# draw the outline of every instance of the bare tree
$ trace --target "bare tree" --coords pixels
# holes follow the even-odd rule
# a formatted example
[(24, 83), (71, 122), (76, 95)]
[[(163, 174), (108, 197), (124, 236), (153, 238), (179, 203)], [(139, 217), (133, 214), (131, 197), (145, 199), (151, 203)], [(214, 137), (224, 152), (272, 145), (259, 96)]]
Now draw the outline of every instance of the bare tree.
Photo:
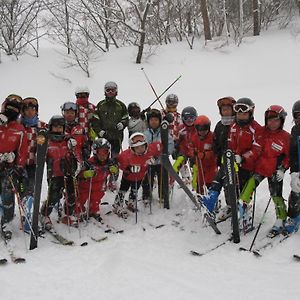
[(254, 36), (258, 36), (260, 33), (260, 24), (259, 7), (259, 1), (257, 0), (252, 0), (253, 10), (253, 34)]
[(212, 39), (210, 27), (210, 23), (208, 13), (206, 0), (200, 0), (201, 8), (202, 20), (203, 18), (204, 34), (205, 40), (210, 40)]
[(38, 0), (24, 1), (26, 0), (2, 0), (0, 3), (0, 23), (1, 27), (0, 32), (1, 32), (0, 47), (7, 55), (14, 55), (17, 57), (26, 50), (29, 45), (36, 50), (37, 50), (33, 42), (40, 38), (40, 36), (37, 29), (38, 23), (36, 20), (41, 8), (41, 2)]

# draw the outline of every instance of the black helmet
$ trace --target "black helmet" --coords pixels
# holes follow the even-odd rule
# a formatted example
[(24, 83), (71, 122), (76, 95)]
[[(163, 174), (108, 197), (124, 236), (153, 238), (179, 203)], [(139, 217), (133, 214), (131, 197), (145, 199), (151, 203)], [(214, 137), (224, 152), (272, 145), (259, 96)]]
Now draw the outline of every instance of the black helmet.
[(48, 123), (50, 132), (52, 131), (52, 126), (57, 126), (59, 125), (64, 127), (65, 129), (65, 118), (64, 120), (63, 116), (57, 115), (53, 115), (55, 116), (52, 116)]
[(129, 103), (129, 104), (127, 108), (128, 112), (128, 113), (130, 117), (138, 117), (138, 114), (139, 116), (141, 110), (140, 105), (136, 102), (133, 102)]
[(249, 98), (241, 98), (237, 100), (237, 102), (233, 105), (233, 109), (235, 113), (241, 112), (244, 113), (249, 112), (249, 119), (247, 120), (241, 120), (237, 118), (236, 117), (236, 122), (241, 126), (247, 125), (248, 124), (254, 119), (253, 115), (255, 106), (254, 102)]
[(94, 155), (98, 154), (97, 153), (97, 150), (100, 149), (107, 149), (109, 154), (110, 154), (111, 150), (111, 145), (108, 140), (107, 140), (104, 138), (99, 138), (95, 140), (92, 145), (92, 150)]
[(293, 120), (300, 119), (300, 100), (299, 100), (295, 102), (292, 109), (293, 119), (295, 119)]
[(38, 104), (38, 100), (36, 98), (32, 97), (27, 97), (23, 99), (22, 104), (22, 111), (23, 113), (25, 109), (30, 107), (35, 108), (36, 112), (38, 112), (39, 105)]
[(178, 104), (179, 100), (178, 101), (178, 96), (174, 94), (169, 94), (166, 98), (165, 102), (167, 106), (174, 107), (175, 105), (175, 108)]
[(181, 116), (183, 123), (187, 125), (188, 126), (192, 126), (194, 122), (198, 115), (196, 109), (194, 107), (190, 106), (186, 107), (182, 110)]
[(7, 96), (3, 104), (3, 111), (4, 113), (8, 119), (9, 120), (16, 120), (18, 117), (21, 111), (22, 105), (22, 99), (20, 96), (13, 94), (9, 94), (11, 95)]
[(161, 123), (162, 119), (162, 117), (161, 112), (157, 109), (153, 109), (155, 108), (151, 109), (148, 113), (147, 111), (147, 120), (149, 124), (150, 119), (153, 118), (158, 118), (160, 123)]

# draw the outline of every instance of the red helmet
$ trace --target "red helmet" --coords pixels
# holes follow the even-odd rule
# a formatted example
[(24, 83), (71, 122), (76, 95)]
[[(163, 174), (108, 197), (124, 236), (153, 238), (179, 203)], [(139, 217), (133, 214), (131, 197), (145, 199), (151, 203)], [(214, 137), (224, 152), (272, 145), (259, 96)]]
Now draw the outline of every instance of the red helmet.
[(266, 126), (267, 122), (268, 119), (277, 118), (281, 120), (281, 129), (282, 129), (284, 124), (287, 113), (282, 106), (278, 105), (271, 105), (265, 112), (265, 124)]
[(211, 122), (209, 118), (208, 117), (204, 115), (201, 115), (197, 117), (194, 123), (194, 125), (197, 131), (199, 131), (210, 130)]

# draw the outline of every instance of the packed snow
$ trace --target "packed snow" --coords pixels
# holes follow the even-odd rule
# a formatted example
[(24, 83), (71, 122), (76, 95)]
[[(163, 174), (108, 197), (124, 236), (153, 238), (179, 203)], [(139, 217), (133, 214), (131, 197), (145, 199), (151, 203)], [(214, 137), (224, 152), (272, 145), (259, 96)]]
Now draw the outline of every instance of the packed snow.
[[(0, 298), (9, 300), (18, 299), (123, 299), (274, 299), (299, 299), (300, 287), (297, 282), (300, 264), (292, 260), (292, 254), (300, 252), (299, 232), (276, 247), (265, 249), (261, 258), (255, 258), (252, 253), (238, 251), (239, 246), (249, 248), (255, 231), (241, 237), (241, 244), (229, 243), (202, 257), (189, 255), (190, 250), (203, 252), (226, 240), (231, 232), (229, 220), (219, 225), (222, 235), (217, 236), (202, 220), (201, 215), (193, 209), (193, 204), (175, 184), (169, 210), (163, 209), (154, 191), (153, 213), (139, 203), (138, 221), (135, 225), (135, 217), (132, 213), (126, 221), (113, 214), (104, 215), (110, 211), (115, 194), (108, 192), (102, 201), (108, 201), (110, 205), (102, 205), (101, 210), (105, 222), (117, 230), (122, 229), (124, 233), (117, 234), (107, 233), (96, 225), (83, 223), (79, 230), (54, 223), (55, 229), (67, 238), (75, 241), (75, 246), (63, 246), (56, 243), (52, 236), (47, 235), (39, 240), (38, 249), (28, 251), (29, 239), (19, 229), (18, 210), (12, 224), (13, 234), (12, 244), (16, 253), (26, 258), (26, 264), (0, 266)], [(40, 101), (40, 119), (48, 121), (52, 115), (60, 113), (60, 105), (66, 101), (75, 100), (74, 93), (76, 86), (86, 85), (91, 89), (90, 100), (96, 105), (103, 97), (103, 87), (106, 81), (117, 81), (119, 88), (118, 98), (127, 104), (136, 100), (144, 109), (156, 98), (141, 70), (145, 70), (158, 94), (181, 74), (182, 78), (167, 92), (177, 94), (179, 98), (179, 110), (191, 105), (197, 109), (199, 114), (206, 114), (212, 121), (213, 127), (220, 118), (216, 104), (217, 99), (224, 96), (232, 96), (237, 99), (243, 97), (250, 97), (256, 104), (255, 117), (262, 125), (264, 112), (270, 104), (282, 104), (288, 113), (284, 129), (290, 131), (292, 124), (291, 111), (293, 103), (299, 99), (300, 41), (298, 34), (300, 23), (293, 23), (287, 29), (279, 31), (275, 29), (264, 32), (258, 37), (245, 38), (239, 47), (232, 45), (219, 48), (221, 41), (213, 41), (204, 46), (203, 42), (198, 42), (193, 50), (189, 50), (186, 43), (177, 43), (159, 47), (141, 66), (134, 63), (136, 49), (132, 47), (118, 49), (102, 56), (93, 66), (91, 79), (86, 78), (82, 72), (73, 68), (65, 69), (63, 59), (59, 52), (49, 41), (41, 47), (39, 59), (25, 54), (17, 61), (13, 58), (2, 57), (0, 68), (1, 83), (0, 96), (3, 100), (10, 93), (19, 94), (23, 97), (34, 96)], [(267, 185), (264, 181), (257, 190), (255, 224), (259, 223), (269, 197)], [(271, 203), (257, 240), (259, 246), (275, 219), (275, 211)], [(288, 199), (290, 177), (287, 171), (284, 182), (284, 198)], [(1, 240), (0, 245), (0, 257), (10, 258)], [(47, 184), (44, 180), (42, 200), (46, 198)], [(108, 235), (107, 240), (97, 243), (91, 237), (98, 239)], [(79, 246), (85, 240), (89, 244), (85, 247)], [(58, 218), (53, 211), (52, 219)], [(127, 147), (126, 138), (122, 146)]]

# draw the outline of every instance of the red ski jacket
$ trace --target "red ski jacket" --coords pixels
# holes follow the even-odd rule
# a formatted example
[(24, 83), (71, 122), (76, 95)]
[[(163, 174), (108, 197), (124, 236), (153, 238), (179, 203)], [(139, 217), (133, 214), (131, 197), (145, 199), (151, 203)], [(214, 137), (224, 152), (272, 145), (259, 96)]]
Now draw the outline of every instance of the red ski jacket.
[(263, 130), (262, 126), (258, 124), (254, 119), (249, 125), (240, 126), (236, 123), (232, 124), (230, 128), (228, 140), (228, 148), (232, 150), (236, 154), (241, 155), (243, 160), (242, 161), (241, 167), (249, 171), (254, 171), (255, 166), (258, 158), (259, 158), (262, 149), (260, 144), (262, 135), (262, 130)]
[[(211, 184), (217, 173), (217, 159), (214, 153), (213, 148), (213, 133), (209, 132), (206, 137), (202, 140), (200, 139), (197, 133), (192, 135), (191, 140), (191, 147), (189, 150), (189, 156), (196, 158), (195, 162), (198, 168), (198, 178), (201, 183)], [(203, 173), (201, 170), (201, 164), (202, 165)], [(202, 174), (204, 174), (204, 182)]]
[(261, 155), (256, 163), (255, 172), (263, 176), (267, 177), (271, 177), (274, 173), (280, 166), (285, 169), (289, 169), (289, 162), (290, 140), (290, 134), (284, 130), (280, 129), (281, 130), (272, 131), (265, 127), (264, 128), (261, 144), (262, 146), (262, 151)]
[(52, 140), (50, 137), (48, 143), (47, 155), (46, 159), (47, 163), (48, 177), (58, 177), (68, 175), (72, 175), (77, 166), (77, 161), (74, 156), (72, 152), (71, 153), (67, 146), (67, 141), (64, 139), (61, 141)]
[(93, 166), (95, 173), (94, 177), (88, 179), (84, 179), (82, 173), (80, 174), (79, 187), (79, 194), (81, 209), (81, 211), (84, 211), (84, 205), (88, 200), (90, 196), (90, 212), (91, 214), (95, 213), (99, 213), (100, 209), (99, 205), (104, 195), (106, 190), (106, 186), (107, 178), (110, 174), (109, 169), (107, 162), (102, 163), (93, 155), (88, 161), (91, 166)]
[(14, 152), (16, 156), (14, 163), (19, 167), (25, 167), (27, 156), (28, 158), (28, 139), (25, 130), (24, 126), (16, 121), (12, 121), (7, 124), (0, 126), (0, 153)]
[[(118, 155), (117, 160), (119, 164), (119, 168), (123, 171), (123, 176), (126, 180), (131, 181), (142, 181), (148, 169), (148, 165), (151, 164), (151, 158), (155, 157), (159, 157), (162, 151), (162, 144), (159, 142), (154, 142), (149, 144), (146, 152), (142, 155), (137, 155), (130, 149), (125, 150)], [(139, 172), (133, 174), (130, 170), (132, 166), (139, 166)]]
[(189, 149), (193, 147), (192, 144), (191, 139), (192, 135), (197, 134), (197, 132), (194, 126), (187, 126), (184, 124), (182, 124), (178, 126), (178, 132), (174, 134), (179, 138), (177, 139), (179, 140), (175, 141), (179, 147), (179, 155), (183, 155), (187, 157), (189, 157)]

